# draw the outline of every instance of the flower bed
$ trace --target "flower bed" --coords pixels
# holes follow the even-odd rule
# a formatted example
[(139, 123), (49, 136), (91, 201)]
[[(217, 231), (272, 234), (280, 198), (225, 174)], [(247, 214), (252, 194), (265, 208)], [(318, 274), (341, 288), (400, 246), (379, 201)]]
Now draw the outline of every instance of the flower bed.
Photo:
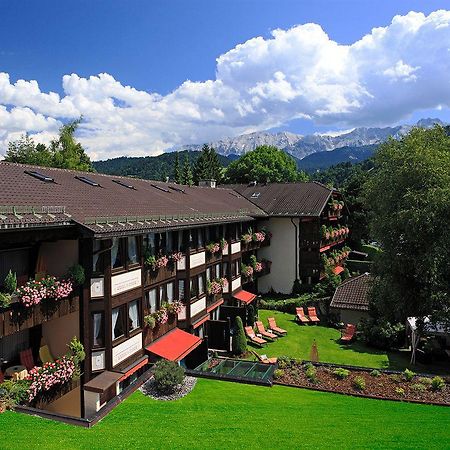
[(428, 376), (417, 375), (412, 372), (406, 371), (402, 373), (391, 373), (383, 371), (342, 366), (346, 369), (327, 365), (315, 365), (298, 362), (284, 358), (279, 358), (279, 368), (275, 373), (275, 383), (318, 390), (334, 392), (350, 395), (354, 395), (384, 399), (450, 405), (450, 385), (438, 377), (432, 378)]
[(20, 287), (16, 290), (16, 294), (21, 304), (27, 308), (40, 303), (46, 299), (57, 301), (68, 297), (73, 292), (73, 282), (69, 279), (58, 279), (52, 276), (47, 276), (40, 281), (32, 280), (28, 281), (25, 285)]

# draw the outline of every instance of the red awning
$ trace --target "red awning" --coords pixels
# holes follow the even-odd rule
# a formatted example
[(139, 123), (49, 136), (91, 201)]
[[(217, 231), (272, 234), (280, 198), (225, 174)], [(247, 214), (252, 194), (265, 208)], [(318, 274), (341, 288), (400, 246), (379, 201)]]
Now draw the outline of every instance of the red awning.
[(178, 328), (174, 328), (173, 330), (163, 336), (153, 343), (146, 347), (147, 351), (162, 358), (173, 361), (179, 361), (189, 354), (193, 350), (200, 345), (202, 339), (196, 336), (183, 331)]
[(122, 381), (128, 378), (129, 377), (141, 368), (145, 366), (148, 362), (148, 356), (143, 357), (138, 363), (131, 368), (127, 370), (119, 380), (120, 381)]
[(333, 270), (334, 274), (338, 275), (344, 271), (344, 268), (341, 266), (335, 266)]
[(256, 297), (256, 295), (247, 291), (243, 290), (241, 290), (232, 295), (234, 296), (233, 297), (247, 304), (251, 303)]

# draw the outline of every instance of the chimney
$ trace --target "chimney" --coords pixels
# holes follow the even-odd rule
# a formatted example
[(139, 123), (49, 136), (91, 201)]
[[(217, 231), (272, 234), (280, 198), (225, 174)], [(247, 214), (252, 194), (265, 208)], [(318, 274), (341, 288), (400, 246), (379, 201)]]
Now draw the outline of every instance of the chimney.
[(169, 183), (169, 176), (166, 176), (165, 181), (167, 183)]
[(198, 185), (201, 187), (205, 187), (216, 188), (216, 180), (212, 179), (206, 179), (204, 180), (199, 180), (199, 181)]

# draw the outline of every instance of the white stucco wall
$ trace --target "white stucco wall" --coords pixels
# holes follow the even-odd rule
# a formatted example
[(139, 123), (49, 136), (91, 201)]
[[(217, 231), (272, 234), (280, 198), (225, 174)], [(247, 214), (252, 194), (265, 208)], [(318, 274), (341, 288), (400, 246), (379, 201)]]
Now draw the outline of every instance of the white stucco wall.
[(66, 354), (68, 350), (67, 346), (73, 337), (79, 337), (79, 312), (75, 312), (47, 322), (42, 323), (42, 336), (44, 341), (48, 346), (54, 358), (56, 358)]
[(345, 323), (349, 323), (353, 324), (358, 325), (362, 318), (368, 318), (368, 312), (363, 311), (343, 309), (331, 308), (331, 312), (333, 313), (337, 313), (339, 317), (339, 320)]
[(262, 277), (258, 281), (258, 289), (260, 293), (267, 293), (272, 289), (276, 292), (288, 294), (291, 293), (294, 281), (296, 277), (295, 250), (295, 229), (289, 218), (271, 218), (264, 224), (272, 234), (270, 246), (262, 248), (258, 250), (258, 259), (267, 259), (272, 261), (271, 273)]

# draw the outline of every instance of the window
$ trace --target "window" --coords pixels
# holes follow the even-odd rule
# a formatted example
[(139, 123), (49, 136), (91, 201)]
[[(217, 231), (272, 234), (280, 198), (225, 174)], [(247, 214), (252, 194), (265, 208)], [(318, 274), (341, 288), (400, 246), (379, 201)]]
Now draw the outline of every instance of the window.
[(139, 302), (138, 300), (134, 300), (129, 304), (128, 311), (129, 323), (129, 327), (128, 331), (130, 332), (139, 328), (140, 327), (139, 312)]
[(144, 236), (144, 244), (145, 254), (149, 256), (155, 255), (156, 253), (155, 240), (155, 234), (153, 233), (149, 233)]
[(212, 267), (208, 267), (206, 270), (206, 279), (207, 281), (211, 281), (212, 279)]
[(215, 276), (216, 278), (220, 278), (220, 263), (219, 263), (215, 265)]
[(135, 264), (139, 263), (138, 248), (138, 241), (136, 236), (131, 237), (127, 238), (128, 250), (128, 262), (131, 264)]
[(113, 238), (112, 240), (111, 257), (111, 266), (113, 269), (123, 267), (124, 263), (123, 262), (122, 252), (123, 246), (123, 240), (119, 238)]
[(126, 309), (126, 305), (120, 305), (122, 306), (112, 309), (112, 340), (115, 340), (125, 335), (125, 329)]
[(93, 335), (92, 348), (104, 347), (104, 316), (103, 312), (97, 312), (92, 314), (93, 330)]
[(166, 294), (165, 285), (161, 285), (160, 287), (159, 285), (159, 295), (160, 305), (167, 302), (166, 298)]
[(180, 301), (184, 300), (185, 298), (185, 281), (184, 279), (180, 279), (178, 282), (178, 296)]
[(101, 247), (101, 241), (99, 240), (94, 240), (93, 243), (93, 248), (92, 265), (92, 269), (93, 273), (97, 273), (102, 271), (101, 262), (101, 253), (100, 255)]
[(148, 305), (150, 312), (155, 312), (157, 309), (157, 294), (156, 289), (151, 289), (148, 293), (147, 295)]
[(223, 265), (223, 275), (224, 277), (228, 277), (229, 275), (229, 264), (228, 262), (224, 262)]
[(169, 303), (173, 303), (174, 299), (174, 282), (171, 282), (166, 285), (167, 289), (167, 302)]
[(196, 297), (197, 297), (197, 288), (196, 277), (192, 277), (191, 279), (190, 277), (190, 298), (192, 299)]
[(200, 274), (202, 275), (198, 275), (198, 292), (199, 296), (203, 295), (205, 292), (204, 274)]
[(197, 248), (203, 248), (204, 246), (204, 230), (202, 229), (198, 229), (197, 232), (198, 237), (197, 242)]

